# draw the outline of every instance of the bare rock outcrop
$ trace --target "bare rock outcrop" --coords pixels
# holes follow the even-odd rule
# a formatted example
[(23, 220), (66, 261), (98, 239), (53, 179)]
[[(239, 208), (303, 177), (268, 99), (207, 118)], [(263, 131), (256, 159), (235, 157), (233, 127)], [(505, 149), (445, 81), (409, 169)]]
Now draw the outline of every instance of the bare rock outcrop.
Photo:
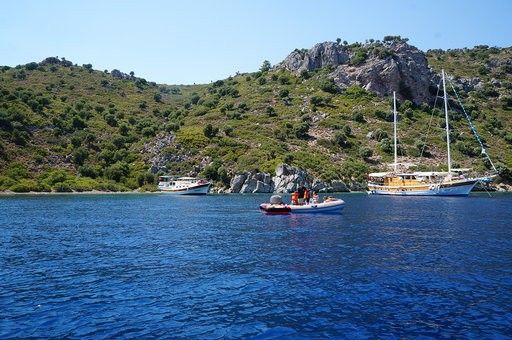
[(334, 69), (329, 75), (338, 87), (342, 89), (353, 85), (358, 85), (381, 96), (391, 95), (396, 90), (400, 98), (409, 99), (417, 103), (429, 102), (432, 98), (430, 91), (432, 83), (433, 74), (428, 64), (425, 53), (401, 40), (387, 42), (374, 42), (352, 48), (348, 46), (343, 46), (333, 42), (326, 42), (318, 44), (308, 50), (295, 50), (280, 63), (276, 67), (300, 74), (303, 70), (310, 71), (329, 66)]
[(150, 173), (156, 173), (160, 171), (167, 172), (166, 164), (169, 162), (181, 162), (186, 160), (186, 157), (182, 155), (178, 155), (168, 154), (162, 151), (166, 148), (174, 144), (175, 134), (161, 133), (152, 140), (144, 145), (140, 152), (145, 155), (147, 164), (150, 164)]
[(270, 174), (266, 173), (252, 172), (248, 172), (236, 175), (231, 180), (229, 192), (236, 193), (270, 193), (274, 191), (274, 185), (271, 178)]
[(347, 63), (350, 57), (347, 49), (344, 47), (334, 42), (324, 42), (315, 45), (309, 50), (295, 50), (277, 67), (286, 69), (290, 71), (300, 73), (303, 71), (309, 71), (321, 68), (323, 67), (334, 66)]
[(235, 193), (290, 193), (296, 191), (300, 185), (304, 185), (314, 191), (319, 192), (346, 192), (350, 191), (348, 186), (342, 181), (338, 180), (326, 182), (314, 178), (304, 170), (287, 164), (281, 164), (276, 169), (276, 174), (273, 178), (269, 173), (251, 172), (247, 172), (238, 174), (232, 177), (229, 188), (226, 192)]

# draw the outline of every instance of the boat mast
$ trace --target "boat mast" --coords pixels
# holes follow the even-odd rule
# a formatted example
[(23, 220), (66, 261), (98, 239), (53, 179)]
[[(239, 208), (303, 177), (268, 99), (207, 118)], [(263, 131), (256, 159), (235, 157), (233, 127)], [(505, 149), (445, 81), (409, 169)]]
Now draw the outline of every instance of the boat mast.
[(397, 170), (397, 120), (396, 101), (396, 93), (397, 92), (393, 91), (393, 103), (394, 123), (394, 171), (396, 174)]
[(445, 82), (445, 73), (443, 68), (442, 70), (442, 79), (444, 95), (444, 99), (445, 119), (446, 130), (447, 142), (447, 151), (448, 169), (448, 173), (451, 173), (451, 164), (450, 143), (450, 132), (448, 118), (448, 111), (447, 94)]

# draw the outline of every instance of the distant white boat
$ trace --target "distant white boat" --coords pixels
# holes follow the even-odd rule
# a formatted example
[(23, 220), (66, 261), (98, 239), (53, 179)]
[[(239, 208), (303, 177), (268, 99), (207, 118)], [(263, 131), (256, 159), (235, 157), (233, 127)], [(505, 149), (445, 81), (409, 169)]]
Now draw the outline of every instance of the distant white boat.
[(206, 180), (192, 177), (161, 176), (159, 178), (158, 189), (162, 192), (171, 194), (182, 195), (205, 195), (208, 193), (211, 183)]

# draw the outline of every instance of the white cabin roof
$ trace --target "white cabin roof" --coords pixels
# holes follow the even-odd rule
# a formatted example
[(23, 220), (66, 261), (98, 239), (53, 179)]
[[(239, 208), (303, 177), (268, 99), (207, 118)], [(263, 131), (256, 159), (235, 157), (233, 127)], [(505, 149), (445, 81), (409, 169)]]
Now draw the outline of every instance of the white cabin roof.
[(384, 177), (388, 175), (389, 175), (393, 174), (389, 172), (379, 172), (377, 173), (371, 173), (367, 176), (372, 177)]
[(182, 177), (171, 175), (162, 175), (164, 176), (159, 176), (159, 178), (166, 179), (171, 179), (176, 181), (183, 180), (198, 180), (198, 178), (192, 177)]
[(371, 173), (367, 176), (372, 177), (383, 177), (390, 176), (388, 177), (403, 176), (417, 176), (421, 177), (434, 176), (444, 176), (448, 175), (448, 172), (418, 172), (404, 173), (384, 172), (379, 172), (377, 173)]
[(448, 172), (434, 172), (430, 171), (432, 172), (417, 172), (413, 173), (413, 175), (422, 177), (431, 176), (438, 176), (442, 175), (443, 176), (448, 175)]

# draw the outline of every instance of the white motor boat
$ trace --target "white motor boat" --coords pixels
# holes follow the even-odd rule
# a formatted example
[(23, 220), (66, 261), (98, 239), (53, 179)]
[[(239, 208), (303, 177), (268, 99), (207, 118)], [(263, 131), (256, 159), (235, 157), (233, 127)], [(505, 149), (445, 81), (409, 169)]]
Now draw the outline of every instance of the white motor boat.
[(208, 193), (211, 183), (204, 179), (200, 179), (192, 177), (161, 176), (159, 178), (158, 188), (161, 192), (180, 195), (205, 195)]

